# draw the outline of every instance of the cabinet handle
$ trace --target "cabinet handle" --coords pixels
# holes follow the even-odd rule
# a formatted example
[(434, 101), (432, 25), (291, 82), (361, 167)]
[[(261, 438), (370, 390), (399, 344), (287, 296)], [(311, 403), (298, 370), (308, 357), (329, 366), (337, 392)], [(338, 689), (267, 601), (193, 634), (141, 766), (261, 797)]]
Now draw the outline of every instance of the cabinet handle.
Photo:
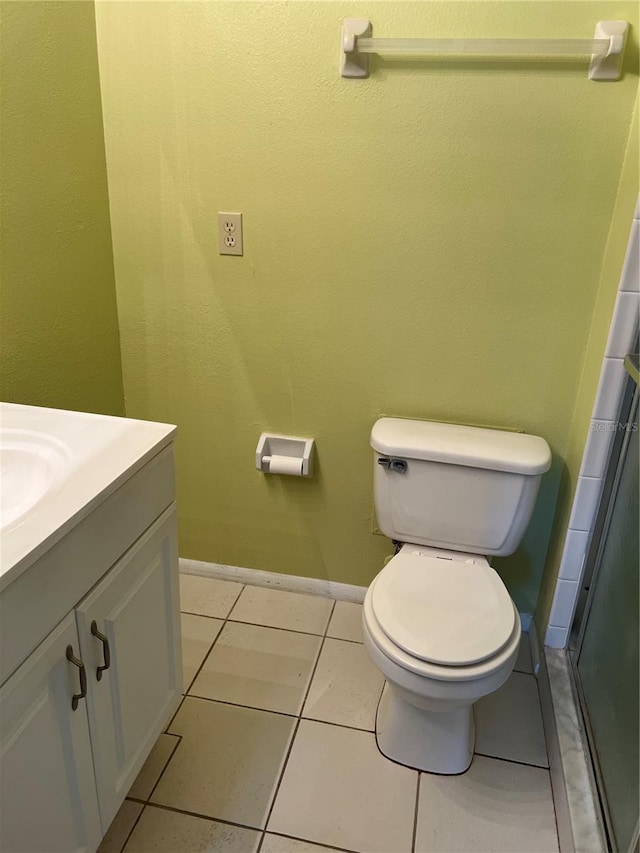
[(87, 697), (87, 683), (85, 667), (81, 659), (75, 657), (73, 653), (73, 649), (72, 645), (68, 645), (66, 649), (66, 659), (79, 669), (80, 687), (80, 693), (72, 695), (72, 710), (75, 711), (78, 706), (79, 699)]
[(102, 678), (102, 673), (110, 668), (111, 660), (109, 642), (106, 635), (99, 631), (96, 620), (93, 620), (90, 627), (91, 634), (101, 642), (103, 647), (103, 651), (104, 665), (97, 667), (96, 677), (99, 682)]

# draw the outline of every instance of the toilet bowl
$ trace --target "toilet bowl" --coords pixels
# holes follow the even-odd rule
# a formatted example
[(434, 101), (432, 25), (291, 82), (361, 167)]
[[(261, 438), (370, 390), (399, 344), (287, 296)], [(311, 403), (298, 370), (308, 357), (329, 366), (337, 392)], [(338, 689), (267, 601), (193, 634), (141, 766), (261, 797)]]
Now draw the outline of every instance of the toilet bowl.
[[(365, 598), (363, 613), (364, 643), (370, 658), (387, 680), (377, 714), (376, 731), (378, 746), (383, 754), (395, 761), (424, 771), (443, 774), (458, 774), (468, 769), (472, 759), (475, 737), (472, 704), (499, 688), (510, 675), (517, 657), (521, 633), (520, 617), (504, 586), (502, 595), (495, 595), (497, 584), (503, 584), (485, 560), (469, 561), (468, 555), (444, 555), (425, 548), (416, 549), (405, 545), (371, 584)], [(477, 571), (479, 576), (472, 592), (477, 597), (489, 572), (496, 576), (487, 583), (488, 605), (472, 601), (468, 594), (459, 602), (457, 612), (452, 612), (452, 598), (456, 590), (450, 585), (444, 594), (445, 601), (438, 597), (438, 560), (446, 561), (446, 572), (451, 573), (453, 563), (464, 563), (468, 572)], [(479, 621), (493, 619), (502, 614), (501, 626), (489, 625), (480, 643), (477, 628)], [(429, 609), (447, 612), (446, 624), (435, 625), (429, 618)], [(450, 637), (460, 630), (461, 622), (468, 629), (467, 637), (460, 637), (456, 648)], [(423, 657), (442, 657), (445, 649), (450, 660), (456, 660), (455, 664), (436, 663)], [(399, 639), (393, 637), (394, 617), (403, 621)], [(407, 613), (407, 608), (424, 613), (422, 624)], [(411, 576), (411, 560), (420, 576), (417, 583)], [(406, 650), (410, 644), (422, 657)], [(410, 586), (412, 591), (410, 601), (405, 594)], [(382, 579), (387, 589), (377, 589)], [(399, 565), (399, 556), (409, 557)], [(376, 605), (384, 623), (376, 616)]]
[(550, 468), (551, 454), (545, 439), (523, 433), (397, 418), (380, 418), (372, 428), (371, 443), (374, 453), (374, 498), (379, 529), (399, 546), (396, 554), (375, 578), (366, 593), (363, 611), (365, 650), (387, 680), (376, 716), (376, 737), (381, 752), (394, 761), (429, 773), (456, 774), (466, 771), (472, 760), (475, 737), (472, 703), (498, 689), (510, 675), (516, 660), (521, 634), (519, 614), (504, 585), (487, 558), (511, 554), (517, 547), (531, 518), (542, 474)]

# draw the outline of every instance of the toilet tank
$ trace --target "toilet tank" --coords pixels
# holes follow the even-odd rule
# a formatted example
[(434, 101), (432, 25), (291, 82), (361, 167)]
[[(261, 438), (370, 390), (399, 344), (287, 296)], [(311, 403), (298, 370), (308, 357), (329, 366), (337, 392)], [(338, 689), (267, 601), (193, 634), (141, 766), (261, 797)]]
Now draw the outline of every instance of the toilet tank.
[(371, 433), (371, 445), (374, 450), (374, 497), (379, 528), (388, 537), (398, 541), (484, 555), (508, 555), (516, 549), (531, 518), (542, 474), (550, 468), (552, 454), (544, 438), (526, 434), (452, 424), (383, 417), (375, 423)]

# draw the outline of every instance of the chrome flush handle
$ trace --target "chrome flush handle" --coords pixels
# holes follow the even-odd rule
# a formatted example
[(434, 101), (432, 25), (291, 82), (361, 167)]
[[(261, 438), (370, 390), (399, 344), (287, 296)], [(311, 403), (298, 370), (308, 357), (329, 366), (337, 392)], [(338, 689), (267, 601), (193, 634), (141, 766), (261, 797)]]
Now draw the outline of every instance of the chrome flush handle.
[(406, 460), (402, 459), (386, 457), (380, 457), (377, 461), (379, 465), (380, 465), (386, 469), (399, 473), (406, 473), (408, 468), (408, 464)]

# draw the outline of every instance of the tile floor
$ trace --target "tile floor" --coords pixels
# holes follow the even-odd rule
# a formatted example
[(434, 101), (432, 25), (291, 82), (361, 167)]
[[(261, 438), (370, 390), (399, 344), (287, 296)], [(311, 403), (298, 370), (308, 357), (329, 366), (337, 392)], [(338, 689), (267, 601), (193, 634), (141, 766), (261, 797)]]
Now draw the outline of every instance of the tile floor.
[(360, 853), (558, 853), (555, 818), (536, 681), (532, 674), (527, 641), (522, 644), (515, 671), (502, 689), (476, 704), (477, 752), (469, 772), (455, 778), (423, 774), (391, 762), (378, 753), (373, 732), (383, 679), (367, 658), (361, 639), (361, 605), (190, 575), (181, 575), (182, 617), (185, 696), (180, 708), (158, 741), (100, 847), (99, 853), (186, 853), (222, 851), (234, 853), (321, 853), (336, 849)]

